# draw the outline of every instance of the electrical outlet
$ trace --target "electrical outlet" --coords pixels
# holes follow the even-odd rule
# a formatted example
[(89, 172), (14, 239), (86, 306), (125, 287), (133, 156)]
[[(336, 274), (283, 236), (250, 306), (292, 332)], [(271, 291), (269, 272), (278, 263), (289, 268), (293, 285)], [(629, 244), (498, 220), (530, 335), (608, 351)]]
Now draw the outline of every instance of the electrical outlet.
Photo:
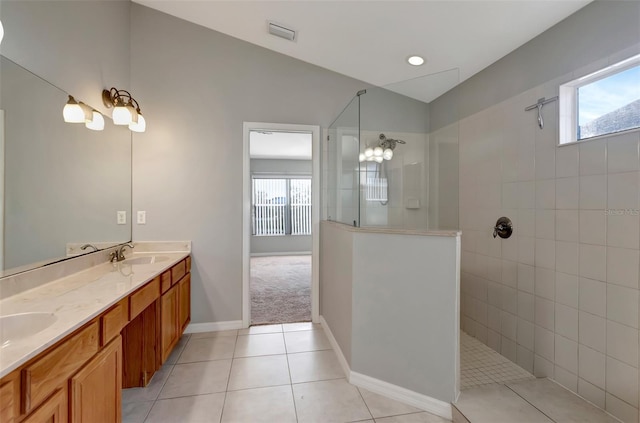
[(146, 211), (138, 211), (137, 214), (137, 224), (146, 224)]
[(117, 223), (118, 225), (122, 225), (126, 224), (127, 220), (126, 215), (126, 211), (117, 211)]

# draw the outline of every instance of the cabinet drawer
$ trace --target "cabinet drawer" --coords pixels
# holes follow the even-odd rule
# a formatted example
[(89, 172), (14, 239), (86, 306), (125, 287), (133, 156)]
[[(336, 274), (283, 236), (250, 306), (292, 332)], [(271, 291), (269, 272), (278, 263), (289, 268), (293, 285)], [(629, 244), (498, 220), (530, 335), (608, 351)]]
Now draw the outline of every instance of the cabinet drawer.
[(164, 293), (171, 287), (171, 272), (172, 271), (168, 270), (166, 272), (162, 273), (161, 278), (161, 292)]
[(186, 261), (186, 271), (188, 274), (191, 270), (191, 256), (187, 257), (185, 261)]
[(101, 316), (101, 345), (105, 345), (112, 339), (119, 335), (121, 331), (126, 325), (128, 322), (128, 297), (122, 300), (115, 306)]
[(7, 423), (13, 423), (20, 413), (19, 406), (19, 378), (17, 373), (4, 378), (2, 383), (0, 386), (0, 422)]
[(174, 266), (172, 267), (171, 271), (172, 281), (172, 285), (176, 284), (186, 273), (186, 268), (185, 259)]
[(98, 322), (94, 321), (76, 334), (64, 341), (49, 352), (45, 353), (43, 357), (23, 369), (24, 396), (23, 405), (23, 411), (28, 412), (51, 394), (58, 387), (65, 386), (69, 377), (97, 352), (99, 348), (99, 329)]
[(159, 297), (160, 293), (160, 277), (157, 277), (145, 286), (134, 293), (130, 296), (129, 315), (129, 320), (133, 320), (137, 315), (145, 309)]

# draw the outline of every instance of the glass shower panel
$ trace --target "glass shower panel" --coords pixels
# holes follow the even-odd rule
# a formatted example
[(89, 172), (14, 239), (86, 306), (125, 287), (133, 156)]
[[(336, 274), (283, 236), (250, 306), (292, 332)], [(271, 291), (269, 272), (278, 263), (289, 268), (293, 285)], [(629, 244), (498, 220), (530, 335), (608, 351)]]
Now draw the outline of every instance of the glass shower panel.
[(327, 219), (355, 226), (360, 226), (359, 179), (359, 160), (358, 162), (360, 131), (359, 125), (360, 117), (360, 96), (356, 95), (329, 128), (329, 138), (326, 153), (326, 167), (325, 171), (327, 188)]
[[(432, 131), (429, 103), (456, 85), (458, 81), (458, 69), (396, 83), (382, 88), (369, 89), (360, 99), (360, 225), (412, 229), (452, 229), (458, 227), (458, 161), (457, 124)], [(457, 101), (452, 101), (446, 117), (452, 122), (457, 122)]]

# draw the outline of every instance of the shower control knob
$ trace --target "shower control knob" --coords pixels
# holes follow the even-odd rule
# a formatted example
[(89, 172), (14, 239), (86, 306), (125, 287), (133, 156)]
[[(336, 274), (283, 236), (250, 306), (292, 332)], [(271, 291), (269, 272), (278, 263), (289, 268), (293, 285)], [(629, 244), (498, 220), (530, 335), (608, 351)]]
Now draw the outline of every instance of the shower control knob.
[(493, 232), (493, 236), (495, 239), (498, 235), (500, 238), (507, 239), (512, 235), (513, 229), (512, 221), (507, 217), (500, 217), (497, 221)]

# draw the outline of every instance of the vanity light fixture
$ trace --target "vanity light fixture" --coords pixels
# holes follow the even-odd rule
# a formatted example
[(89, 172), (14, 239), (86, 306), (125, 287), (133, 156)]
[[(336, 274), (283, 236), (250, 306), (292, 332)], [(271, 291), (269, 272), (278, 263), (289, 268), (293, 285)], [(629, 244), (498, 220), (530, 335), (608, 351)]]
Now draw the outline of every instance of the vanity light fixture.
[(92, 118), (91, 120), (87, 120), (85, 123), (86, 128), (97, 131), (101, 131), (104, 130), (105, 123), (103, 115), (101, 113), (94, 109), (93, 111), (92, 109)]
[(109, 90), (103, 90), (102, 95), (103, 102), (107, 108), (113, 108), (112, 116), (114, 124), (119, 125), (128, 125), (129, 129), (135, 132), (144, 132), (146, 129), (146, 122), (140, 110), (139, 104), (131, 95), (127, 90), (119, 90), (113, 87)]
[(422, 57), (417, 55), (413, 55), (407, 58), (407, 62), (411, 65), (416, 66), (420, 66), (424, 64), (425, 63), (425, 59)]
[(1, 20), (0, 23), (0, 42), (1, 44), (4, 35), (4, 31), (3, 26)]
[(73, 96), (69, 95), (68, 100), (63, 109), (63, 117), (65, 122), (70, 123), (84, 123), (86, 121), (91, 119), (90, 110), (84, 103), (76, 101)]

